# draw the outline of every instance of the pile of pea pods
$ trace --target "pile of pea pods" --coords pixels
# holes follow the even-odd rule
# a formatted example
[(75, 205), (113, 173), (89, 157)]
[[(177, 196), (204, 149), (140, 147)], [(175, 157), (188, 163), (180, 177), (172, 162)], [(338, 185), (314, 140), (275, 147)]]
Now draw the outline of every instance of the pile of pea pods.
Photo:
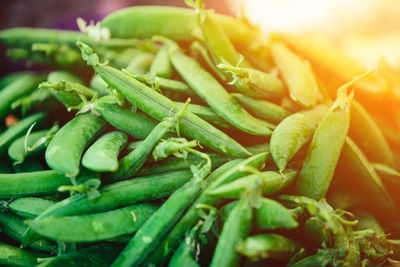
[(153, 6), (130, 7), (114, 12), (96, 24), (77, 19), (80, 31), (28, 28), (13, 28), (0, 31), (0, 42), (6, 45), (8, 57), (26, 63), (26, 70), (0, 77), (0, 207), (0, 266), (213, 266), (399, 266), (400, 262), (400, 120), (400, 73), (381, 60), (377, 70), (369, 71), (333, 47), (313, 37), (272, 32), (267, 38), (244, 19), (237, 19), (206, 10), (202, 1), (187, 1), (188, 8)]

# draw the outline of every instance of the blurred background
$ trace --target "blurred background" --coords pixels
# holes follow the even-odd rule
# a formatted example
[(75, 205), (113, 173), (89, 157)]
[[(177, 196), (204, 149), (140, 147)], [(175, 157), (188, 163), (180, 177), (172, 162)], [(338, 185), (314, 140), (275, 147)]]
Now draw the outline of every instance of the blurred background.
[[(400, 0), (394, 0), (256, 0), (221, 0), (217, 1), (205, 0), (206, 7), (227, 15), (238, 16), (243, 12), (250, 22), (259, 25), (266, 34), (271, 31), (281, 31), (297, 33), (315, 33), (335, 44), (352, 57), (369, 68), (375, 68), (380, 57), (385, 57), (386, 61), (395, 69), (400, 69)], [(108, 14), (121, 8), (134, 5), (168, 5), (185, 7), (184, 0), (88, 0), (82, 1), (64, 0), (60, 1), (46, 0), (2, 0), (0, 12), (0, 29), (19, 26), (40, 27), (77, 30), (76, 18), (81, 17), (88, 21), (91, 20), (98, 21)], [(6, 67), (10, 62), (4, 58), (4, 47), (0, 47), (1, 62), (0, 73), (3, 74), (10, 69)]]

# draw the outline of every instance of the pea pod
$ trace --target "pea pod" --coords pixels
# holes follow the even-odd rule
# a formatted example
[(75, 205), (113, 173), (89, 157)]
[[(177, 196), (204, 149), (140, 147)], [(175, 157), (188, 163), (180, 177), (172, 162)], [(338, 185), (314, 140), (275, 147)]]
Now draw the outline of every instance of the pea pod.
[(310, 65), (307, 61), (304, 61), (286, 47), (285, 44), (277, 42), (273, 42), (270, 47), (272, 56), (284, 79), (289, 89), (291, 98), (305, 107), (314, 107), (322, 97), (315, 77)]
[(299, 251), (300, 247), (298, 243), (292, 240), (281, 235), (275, 234), (258, 234), (260, 235), (251, 236), (242, 241), (237, 244), (237, 250), (243, 255), (252, 260), (269, 259), (274, 259), (282, 261), (288, 261), (293, 255)]
[(185, 55), (176, 49), (172, 49), (170, 53), (171, 62), (175, 68), (196, 94), (200, 96), (217, 114), (237, 128), (245, 132), (256, 135), (264, 136), (268, 136), (272, 133), (271, 128), (274, 128), (274, 126), (264, 121), (257, 119), (252, 116), (237, 103), (237, 102), (222, 86), (215, 78), (204, 69), (193, 59)]
[(155, 251), (151, 254), (145, 264), (159, 264), (171, 253), (173, 249), (177, 247), (183, 239), (187, 229), (191, 228), (200, 218), (196, 206), (199, 204), (205, 204), (213, 206), (217, 206), (224, 202), (222, 198), (211, 196), (205, 193), (206, 191), (237, 179), (246, 175), (246, 173), (242, 170), (244, 166), (251, 166), (256, 168), (260, 168), (264, 164), (268, 157), (268, 153), (261, 153), (244, 160), (240, 159), (233, 160), (223, 165), (217, 169), (205, 180), (206, 184), (204, 190), (180, 220), (172, 229)]
[(272, 194), (280, 191), (289, 186), (293, 181), (297, 174), (296, 170), (287, 169), (282, 174), (274, 171), (270, 171), (262, 172), (259, 174), (252, 174), (225, 184), (207, 191), (207, 194), (214, 196), (222, 197), (227, 198), (240, 198), (242, 193), (247, 189), (249, 185), (254, 184), (260, 178), (262, 183), (261, 188), (263, 196), (264, 195)]
[(106, 134), (102, 136), (92, 145), (88, 149), (85, 153), (82, 159), (82, 165), (88, 169), (98, 172), (112, 172), (117, 170), (119, 166), (118, 159), (118, 155), (125, 145), (127, 141), (127, 135), (121, 132), (115, 131)]
[(13, 141), (24, 133), (32, 124), (36, 122), (40, 122), (46, 117), (46, 113), (37, 113), (32, 115), (31, 115), (21, 120), (15, 125), (10, 127), (6, 130), (0, 134), (0, 154), (3, 154), (6, 150), (7, 152), (8, 147)]
[[(141, 226), (157, 209), (156, 205), (144, 203), (146, 204), (138, 204), (105, 212), (86, 215), (67, 216), (55, 217), (48, 217), (40, 220), (32, 221), (29, 225), (34, 231), (47, 238), (63, 242), (71, 242), (75, 243), (86, 242), (95, 242), (109, 239), (136, 232)], [(71, 228), (71, 225), (80, 226)]]
[(47, 256), (42, 254), (32, 252), (19, 248), (12, 246), (6, 244), (1, 242), (0, 245), (0, 264), (3, 266), (36, 266), (38, 258), (43, 258)]
[(256, 117), (269, 121), (273, 123), (278, 123), (280, 122), (291, 114), (289, 111), (271, 102), (263, 100), (254, 99), (245, 95), (237, 93), (233, 93), (235, 94), (231, 94), (243, 107)]
[(240, 240), (245, 239), (248, 235), (250, 233), (252, 220), (252, 209), (248, 202), (249, 201), (245, 198), (238, 202), (229, 215), (224, 225), (215, 250), (213, 256), (210, 266), (213, 267), (236, 266), (240, 266), (241, 257), (236, 248)]
[(167, 78), (171, 78), (172, 74), (173, 71), (172, 66), (169, 60), (168, 51), (168, 47), (166, 46), (161, 47), (155, 56), (149, 70), (149, 75), (153, 77), (157, 76), (160, 77)]
[(289, 116), (285, 119), (277, 126), (272, 134), (270, 144), (271, 150), (271, 154), (277, 166), (281, 171), (285, 169), (288, 163), (299, 149), (312, 138), (315, 129), (326, 112), (326, 107), (322, 105), (308, 111), (299, 112)]
[(140, 75), (147, 73), (151, 65), (154, 58), (154, 54), (149, 52), (141, 51), (137, 53), (136, 53), (131, 60), (128, 66), (126, 66), (126, 71), (127, 71), (133, 74)]
[(306, 257), (290, 265), (290, 267), (301, 267), (318, 266), (323, 267), (328, 266), (328, 264), (332, 263), (336, 255), (335, 251), (334, 250), (324, 249), (320, 249), (316, 254)]
[[(75, 215), (105, 211), (139, 202), (148, 201), (165, 197), (171, 194), (191, 178), (192, 174), (190, 170), (179, 170), (151, 175), (120, 182), (102, 187), (99, 191), (100, 195), (98, 198), (90, 200), (87, 195), (75, 195), (60, 202), (48, 209), (34, 219), (38, 221), (48, 217)], [(39, 236), (29, 228), (24, 236), (23, 245), (28, 244)]]
[(0, 92), (0, 119), (2, 119), (8, 114), (12, 111), (11, 106), (13, 102), (22, 97), (28, 95), (34, 91), (37, 87), (40, 82), (44, 80), (44, 76), (31, 74), (28, 73), (23, 75), (14, 81), (10, 83), (4, 88)]
[(306, 221), (304, 225), (304, 232), (306, 237), (311, 241), (313, 245), (317, 246), (321, 246), (322, 244), (326, 244), (327, 246), (331, 246), (332, 241), (332, 237), (330, 232), (328, 229), (324, 228), (323, 222), (318, 218), (314, 217), (309, 217)]
[(18, 198), (14, 200), (6, 206), (12, 211), (12, 212), (24, 218), (34, 218), (40, 214), (40, 213), (54, 205), (56, 202), (51, 200), (35, 197), (21, 197), (23, 198)]
[(45, 156), (47, 164), (53, 169), (68, 176), (75, 176), (79, 174), (81, 157), (84, 149), (95, 136), (105, 125), (105, 121), (101, 118), (92, 114), (82, 114), (77, 116), (67, 123), (58, 131), (50, 142), (46, 150)]
[[(111, 67), (96, 65), (95, 70), (111, 87), (115, 89), (130, 102), (151, 116), (159, 120), (171, 115), (171, 109), (176, 113), (179, 109), (175, 103), (167, 98), (159, 94), (147, 86), (126, 74)], [(225, 134), (191, 113), (186, 112), (180, 121), (179, 125), (182, 132), (193, 139), (197, 140), (202, 144), (225, 154), (237, 156), (244, 156), (249, 155), (248, 151), (235, 141)], [(81, 47), (84, 55), (95, 55), (90, 48), (81, 43), (77, 43)]]
[(99, 75), (95, 74), (90, 81), (90, 88), (91, 88), (97, 92), (98, 96), (100, 96), (100, 97), (108, 95), (109, 93), (108, 85), (107, 84)]
[[(153, 37), (155, 35), (161, 35), (175, 40), (186, 41), (194, 40), (193, 32), (197, 29), (197, 15), (194, 10), (184, 8), (160, 6), (137, 6), (122, 9), (115, 12), (103, 19), (102, 25), (110, 29), (111, 35), (115, 38), (137, 38), (144, 39)], [(217, 14), (213, 14), (218, 23), (222, 26), (224, 30), (234, 44), (245, 44), (250, 43), (254, 36), (257, 32), (248, 25), (231, 17)]]
[(202, 155), (207, 162), (204, 165), (194, 170), (192, 179), (173, 193), (167, 200), (143, 225), (129, 242), (127, 245), (111, 266), (138, 266), (144, 262), (149, 254), (153, 251), (162, 240), (162, 239), (182, 216), (186, 209), (188, 208), (201, 192), (203, 179), (211, 172), (211, 159), (205, 154)]
[(255, 216), (255, 223), (258, 229), (265, 230), (270, 230), (282, 228), (288, 229), (292, 229), (297, 227), (298, 225), (297, 221), (293, 218), (293, 214), (286, 208), (278, 202), (274, 200), (266, 198), (262, 198), (260, 207), (256, 208), (254, 216)]
[(19, 79), (28, 73), (26, 72), (14, 72), (16, 73), (12, 73), (4, 75), (5, 76), (0, 77), (0, 90), (4, 88), (13, 82)]

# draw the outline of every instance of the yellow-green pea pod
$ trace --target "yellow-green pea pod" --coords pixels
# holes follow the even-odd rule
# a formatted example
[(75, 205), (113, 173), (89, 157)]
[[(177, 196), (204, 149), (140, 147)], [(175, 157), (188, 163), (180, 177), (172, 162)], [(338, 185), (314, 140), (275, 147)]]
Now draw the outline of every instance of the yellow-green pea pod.
[(273, 42), (270, 46), (272, 56), (277, 66), (283, 77), (283, 79), (287, 85), (292, 99), (305, 107), (314, 107), (322, 98), (317, 81), (309, 63), (303, 60), (285, 46), (285, 44), (278, 42)]
[(233, 93), (232, 96), (247, 110), (256, 117), (269, 121), (273, 123), (278, 123), (280, 122), (291, 114), (291, 112), (287, 110), (280, 106), (268, 101), (256, 99), (247, 96), (239, 93)]
[(50, 142), (46, 150), (45, 155), (46, 161), (49, 167), (68, 176), (75, 176), (79, 174), (80, 170), (81, 157), (85, 148), (96, 135), (99, 132), (105, 127), (106, 123), (102, 118), (92, 114), (80, 114), (67, 123), (58, 131)]
[(285, 118), (274, 130), (271, 137), (270, 146), (271, 154), (279, 170), (284, 170), (288, 163), (304, 144), (305, 144), (311, 139), (318, 124), (327, 111), (327, 107), (324, 105), (320, 105), (311, 110), (296, 113)]
[(235, 86), (236, 90), (253, 97), (274, 99), (282, 97), (285, 91), (284, 86), (280, 79), (274, 75), (269, 73), (263, 72), (256, 69), (237, 66), (231, 64), (224, 60), (223, 62), (217, 65), (218, 68), (225, 71), (227, 73), (231, 74), (232, 80), (228, 84)]
[(99, 97), (105, 96), (109, 94), (108, 86), (107, 84), (99, 75), (95, 74), (90, 81), (90, 88), (96, 91), (97, 92)]
[[(344, 144), (338, 167), (338, 175), (335, 177), (342, 186), (352, 189), (355, 194), (359, 194), (363, 201), (368, 203), (369, 207), (373, 209), (374, 212), (388, 219), (386, 220), (397, 218), (397, 208), (392, 198), (386, 189), (381, 179), (358, 146), (348, 137), (347, 137)], [(345, 179), (352, 176), (351, 180)]]
[(263, 136), (268, 136), (272, 134), (271, 128), (274, 128), (274, 126), (266, 122), (255, 118), (246, 111), (225, 89), (213, 76), (200, 66), (197, 61), (181, 52), (176, 48), (172, 48), (170, 51), (170, 57), (173, 65), (178, 72), (197, 95), (199, 95), (216, 113), (234, 126), (240, 130), (254, 135)]
[(216, 66), (216, 65), (211, 58), (208, 51), (206, 46), (198, 41), (194, 41), (191, 45), (191, 52), (195, 58), (199, 60), (200, 61), (204, 61), (205, 65), (211, 70), (212, 70), (215, 75), (222, 81), (226, 82), (228, 77), (219, 69)]
[(286, 229), (292, 229), (298, 227), (298, 222), (295, 220), (291, 211), (278, 202), (274, 200), (266, 198), (262, 198), (260, 206), (255, 209), (255, 218), (254, 218), (257, 229), (263, 230)]
[(326, 195), (339, 159), (348, 131), (350, 124), (350, 103), (352, 95), (347, 95), (347, 90), (354, 82), (369, 75), (373, 72), (369, 72), (355, 77), (351, 81), (341, 86), (337, 91), (337, 98), (321, 121), (316, 129), (310, 145), (296, 185), (296, 192), (301, 195), (319, 200)]
[(168, 47), (166, 46), (161, 47), (154, 57), (149, 70), (149, 76), (154, 77), (171, 78), (173, 71), (172, 66), (170, 62), (168, 52)]
[(100, 137), (95, 143), (91, 145), (85, 153), (82, 159), (82, 165), (86, 168), (93, 171), (100, 172), (112, 172), (117, 171), (119, 166), (118, 157), (119, 154), (126, 144), (128, 138), (126, 134), (118, 131), (114, 131), (106, 134)]
[(393, 154), (391, 149), (382, 132), (374, 120), (369, 114), (367, 110), (358, 102), (356, 100), (352, 100), (351, 107), (351, 112), (352, 116), (351, 121), (349, 132), (349, 136), (356, 142), (367, 157), (369, 161), (377, 162), (389, 165), (389, 166), (394, 167), (396, 166)]
[(268, 171), (257, 174), (252, 174), (236, 180), (229, 183), (223, 184), (219, 186), (206, 191), (206, 194), (214, 196), (222, 197), (227, 198), (240, 198), (242, 194), (249, 186), (253, 184), (259, 179), (262, 184), (261, 189), (262, 194), (265, 195), (276, 193), (282, 190), (287, 187), (292, 183), (295, 178), (297, 174), (296, 170), (287, 169), (281, 173), (273, 171)]
[(37, 265), (38, 258), (45, 258), (49, 256), (46, 256), (48, 255), (31, 252), (27, 250), (8, 245), (4, 243), (0, 242), (0, 265), (5, 266), (14, 266), (18, 267), (35, 266)]
[(237, 244), (236, 249), (243, 255), (252, 260), (271, 259), (282, 261), (287, 261), (293, 256), (300, 250), (300, 246), (297, 242), (293, 240), (277, 234), (258, 234), (260, 235), (251, 236), (241, 241)]
[[(174, 7), (160, 6), (136, 6), (118, 10), (104, 18), (102, 22), (102, 26), (106, 27), (110, 30), (112, 38), (137, 38), (144, 39), (153, 37), (155, 35), (161, 35), (175, 40), (184, 41), (191, 41), (195, 39), (195, 31), (198, 30), (197, 13), (192, 9)], [(258, 31), (247, 24), (234, 18), (218, 14), (213, 14), (217, 22), (224, 30), (234, 44), (250, 44), (254, 36), (258, 36)]]
[(132, 57), (132, 58), (129, 64), (126, 68), (126, 71), (136, 75), (142, 75), (147, 73), (152, 63), (154, 58), (154, 54), (149, 52), (142, 51), (137, 53)]

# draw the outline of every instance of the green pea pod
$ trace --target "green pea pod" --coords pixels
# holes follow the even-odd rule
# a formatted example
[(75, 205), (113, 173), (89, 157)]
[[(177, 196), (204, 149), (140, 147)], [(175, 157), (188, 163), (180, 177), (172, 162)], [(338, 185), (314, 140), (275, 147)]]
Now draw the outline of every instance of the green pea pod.
[(86, 35), (76, 31), (72, 31), (58, 30), (48, 29), (28, 28), (18, 27), (0, 31), (0, 41), (10, 46), (22, 47), (24, 46), (29, 48), (35, 43), (45, 43), (64, 44), (75, 45), (77, 40), (81, 40), (88, 43), (92, 43), (89, 37)]
[(102, 79), (99, 75), (95, 74), (90, 81), (90, 88), (96, 91), (99, 97), (105, 96), (109, 94), (109, 91), (107, 83)]
[(351, 81), (338, 89), (337, 98), (327, 113), (323, 118), (316, 129), (310, 145), (296, 185), (296, 193), (319, 200), (325, 196), (327, 192), (337, 164), (350, 124), (350, 99), (347, 95), (347, 88), (353, 84), (357, 80), (364, 76), (364, 75), (355, 78)]
[(171, 78), (173, 71), (172, 66), (169, 60), (168, 51), (168, 47), (166, 46), (161, 47), (155, 56), (149, 70), (149, 75), (153, 77), (157, 77), (155, 76), (166, 78)]
[(62, 254), (55, 257), (44, 259), (40, 259), (39, 264), (34, 266), (41, 267), (48, 267), (69, 266), (84, 267), (88, 266), (105, 267), (109, 266), (120, 251), (120, 247), (114, 245), (109, 243), (101, 243)]
[(51, 200), (35, 197), (21, 197), (23, 198), (18, 198), (14, 200), (6, 206), (12, 211), (12, 212), (24, 218), (29, 219), (35, 218), (37, 216), (42, 212), (48, 208), (49, 208), (55, 204), (56, 202)]
[(285, 119), (277, 126), (272, 134), (270, 144), (271, 150), (271, 154), (277, 166), (281, 171), (285, 169), (288, 163), (304, 144), (306, 144), (312, 137), (316, 127), (326, 112), (327, 108), (323, 105), (320, 105), (311, 110), (297, 113), (289, 116)]
[(13, 102), (24, 96), (28, 95), (34, 91), (37, 87), (40, 82), (44, 80), (44, 77), (41, 75), (30, 74), (28, 73), (23, 75), (14, 81), (10, 83), (0, 91), (0, 119), (5, 118), (12, 110), (11, 106)]
[[(175, 40), (186, 41), (190, 41), (194, 39), (194, 31), (198, 28), (197, 19), (197, 15), (195, 11), (191, 9), (161, 6), (137, 6), (121, 9), (109, 15), (102, 20), (102, 25), (110, 29), (111, 35), (115, 38), (137, 38), (144, 39), (153, 37), (155, 35), (161, 35)], [(256, 29), (251, 28), (248, 24), (242, 22), (231, 17), (218, 14), (213, 14), (218, 24), (220, 24), (231, 41), (235, 44), (249, 44), (257, 33)]]
[(224, 225), (216, 247), (209, 267), (240, 266), (241, 256), (236, 249), (236, 248), (241, 240), (246, 238), (249, 234), (251, 229), (252, 219), (252, 209), (248, 202), (249, 201), (245, 198), (238, 202), (229, 215)]
[[(71, 92), (68, 92), (64, 90), (57, 90), (51, 87), (49, 89), (52, 95), (61, 103), (65, 106), (67, 107), (74, 106), (78, 106), (82, 101), (80, 97), (78, 95)], [(83, 82), (81, 78), (69, 72), (65, 71), (54, 71), (48, 74), (47, 81), (54, 84), (61, 81), (65, 81), (70, 82), (76, 84), (82, 84)]]
[(309, 63), (303, 60), (285, 46), (285, 44), (278, 42), (273, 42), (270, 46), (272, 56), (288, 87), (292, 99), (305, 107), (314, 107), (322, 98), (317, 81)]
[[(97, 242), (136, 232), (141, 226), (157, 209), (156, 205), (144, 203), (146, 204), (138, 204), (105, 212), (86, 215), (67, 216), (57, 217), (49, 217), (39, 220), (32, 221), (28, 225), (36, 232), (47, 238), (61, 242), (70, 242), (74, 243), (87, 242)], [(80, 226), (71, 228), (71, 225)]]
[(283, 228), (288, 229), (292, 229), (297, 227), (298, 225), (297, 221), (293, 217), (291, 211), (286, 208), (278, 202), (272, 199), (262, 198), (261, 202), (261, 206), (255, 209), (255, 223), (258, 229), (265, 230), (271, 230)]
[(287, 261), (295, 254), (299, 251), (300, 247), (298, 243), (292, 240), (281, 235), (275, 234), (258, 234), (260, 235), (251, 236), (242, 241), (237, 244), (237, 250), (243, 255), (252, 260), (269, 259), (274, 259), (282, 261)]
[[(111, 87), (115, 89), (130, 102), (151, 116), (159, 120), (171, 115), (171, 110), (177, 112), (179, 108), (174, 102), (156, 92), (142, 83), (126, 74), (111, 67), (101, 66), (95, 66), (97, 72)], [(222, 132), (198, 117), (191, 113), (185, 112), (179, 123), (180, 128), (183, 133), (193, 139), (198, 140), (201, 144), (228, 155), (239, 156), (245, 156), (249, 155), (248, 151), (238, 143)]]
[(215, 78), (204, 69), (192, 58), (185, 55), (176, 49), (172, 48), (170, 52), (170, 56), (172, 63), (175, 68), (196, 94), (200, 96), (217, 114), (237, 128), (245, 132), (256, 135), (264, 136), (268, 136), (272, 133), (271, 128), (275, 127), (271, 124), (255, 118), (251, 115), (243, 108), (239, 104), (225, 89)]
[(14, 162), (14, 164), (16, 164), (24, 162), (25, 158), (31, 155), (33, 155), (41, 152), (45, 149), (46, 145), (45, 143), (42, 144), (33, 150), (31, 151), (26, 151), (25, 144), (26, 140), (27, 141), (26, 145), (28, 146), (26, 147), (31, 147), (40, 140), (48, 135), (49, 130), (47, 129), (48, 130), (43, 130), (30, 134), (27, 139), (26, 136), (22, 136), (14, 141), (9, 147), (8, 150), (8, 155)]
[(246, 172), (242, 170), (245, 166), (249, 166), (259, 168), (264, 164), (268, 157), (268, 153), (261, 153), (246, 159), (236, 159), (224, 164), (213, 172), (205, 181), (206, 183), (204, 191), (200, 195), (182, 218), (172, 229), (155, 251), (151, 254), (145, 264), (153, 264), (157, 265), (161, 264), (172, 251), (174, 249), (178, 246), (183, 239), (187, 230), (195, 225), (195, 224), (200, 218), (197, 208), (196, 208), (198, 204), (204, 204), (214, 206), (219, 206), (224, 200), (222, 198), (206, 194), (205, 192), (221, 185), (242, 177), (246, 175)]
[(207, 191), (207, 194), (214, 196), (222, 197), (227, 198), (240, 198), (242, 193), (252, 184), (261, 178), (262, 188), (262, 194), (265, 195), (276, 193), (284, 189), (290, 185), (294, 180), (297, 174), (297, 170), (286, 169), (282, 174), (274, 171), (270, 171), (262, 172), (259, 174), (252, 174), (225, 184)]
[(119, 165), (118, 160), (118, 156), (120, 152), (124, 147), (127, 141), (127, 135), (121, 132), (115, 131), (106, 134), (102, 136), (92, 145), (88, 149), (85, 153), (82, 159), (82, 165), (86, 168), (98, 172), (113, 172), (118, 170)]
[(149, 52), (142, 51), (137, 53), (136, 53), (131, 60), (128, 66), (126, 66), (126, 71), (133, 74), (138, 75), (142, 75), (147, 73), (152, 63), (154, 58), (154, 54)]
[[(103, 187), (99, 190), (100, 196), (95, 199), (90, 200), (86, 194), (75, 195), (60, 202), (48, 209), (34, 219), (39, 220), (49, 217), (75, 215), (105, 211), (140, 202), (150, 201), (168, 196), (178, 188), (188, 181), (192, 176), (191, 170), (179, 170), (141, 177), (108, 185)], [(23, 244), (29, 244), (39, 236), (29, 228), (24, 235)]]
[(10, 127), (6, 130), (0, 134), (0, 154), (3, 154), (8, 148), (11, 143), (19, 137), (26, 131), (28, 130), (30, 126), (36, 122), (40, 122), (46, 117), (46, 113), (37, 113), (32, 115), (31, 115), (21, 120), (15, 125)]
[(48, 256), (46, 255), (32, 252), (19, 248), (12, 246), (6, 244), (1, 242), (0, 245), (0, 264), (3, 266), (36, 266), (38, 258), (44, 258)]
[[(24, 233), (28, 227), (25, 223), (23, 219), (11, 213), (2, 211), (0, 214), (0, 225), (3, 233), (8, 237), (20, 244), (22, 242), (22, 238)], [(32, 243), (28, 246), (31, 249), (47, 253), (55, 254), (57, 251), (57, 246), (44, 239), (40, 239)]]
[(0, 90), (1, 90), (10, 84), (24, 76), (25, 75), (30, 73), (28, 72), (14, 72), (16, 73), (11, 73), (0, 77)]
[(185, 211), (194, 201), (201, 192), (203, 179), (211, 172), (211, 160), (205, 153), (203, 155), (207, 162), (201, 167), (193, 172), (193, 178), (188, 182), (173, 193), (164, 203), (140, 228), (111, 266), (138, 266), (144, 262), (149, 254), (153, 251), (166, 235), (169, 231), (182, 216)]
[[(393, 214), (397, 214), (396, 210), (397, 210), (396, 206), (392, 198), (386, 189), (381, 179), (368, 161), (366, 157), (357, 145), (348, 137), (346, 139), (338, 166), (338, 174), (336, 179), (345, 187), (353, 189), (353, 192), (364, 192), (359, 195), (363, 200), (368, 202), (370, 207), (373, 207), (375, 212), (377, 212), (388, 220), (394, 219)], [(351, 182), (346, 179), (350, 174), (352, 178)], [(392, 214), (389, 217), (388, 214)]]
[(274, 123), (278, 123), (280, 122), (292, 113), (285, 109), (280, 106), (268, 101), (255, 99), (239, 93), (235, 93), (231, 94), (240, 104), (254, 116), (265, 120)]
[(349, 135), (360, 147), (370, 161), (386, 164), (392, 167), (396, 167), (393, 154), (391, 149), (383, 134), (374, 120), (369, 114), (367, 110), (359, 103), (355, 100), (352, 100), (351, 106), (351, 110), (352, 118), (350, 127), (349, 131)]
[(198, 41), (194, 41), (191, 45), (191, 51), (194, 55), (194, 57), (200, 61), (204, 61), (205, 65), (216, 74), (218, 78), (222, 81), (226, 82), (228, 77), (219, 69), (217, 67), (213, 61), (206, 46)]
[(106, 123), (102, 118), (92, 114), (82, 114), (77, 116), (67, 123), (58, 131), (50, 142), (46, 150), (45, 156), (47, 164), (53, 169), (68, 176), (75, 176), (79, 174), (81, 157), (84, 149), (95, 136), (100, 131), (104, 128)]

